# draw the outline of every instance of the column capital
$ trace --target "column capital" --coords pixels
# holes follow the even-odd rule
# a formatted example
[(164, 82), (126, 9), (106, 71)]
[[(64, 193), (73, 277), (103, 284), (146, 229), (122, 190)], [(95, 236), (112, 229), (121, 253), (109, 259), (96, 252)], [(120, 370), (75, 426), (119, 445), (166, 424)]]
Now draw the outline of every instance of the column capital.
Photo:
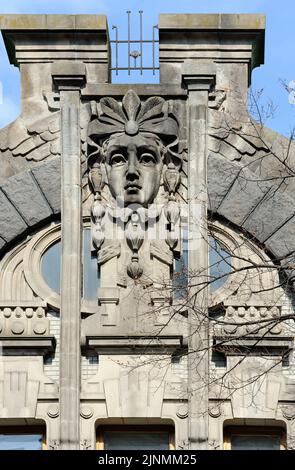
[(84, 64), (79, 62), (64, 61), (64, 62), (55, 63), (52, 67), (52, 78), (55, 85), (58, 91), (76, 91), (82, 89), (86, 84), (86, 68)]
[(197, 64), (192, 61), (185, 61), (182, 67), (181, 74), (182, 78), (182, 82), (189, 92), (192, 91), (211, 91), (213, 86), (215, 85), (216, 73), (216, 69), (215, 64)]

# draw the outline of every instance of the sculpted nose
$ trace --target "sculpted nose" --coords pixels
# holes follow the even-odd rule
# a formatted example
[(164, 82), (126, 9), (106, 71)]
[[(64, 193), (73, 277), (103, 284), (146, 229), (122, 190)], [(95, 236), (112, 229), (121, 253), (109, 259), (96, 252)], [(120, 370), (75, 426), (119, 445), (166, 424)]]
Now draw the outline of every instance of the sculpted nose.
[(137, 166), (137, 161), (136, 152), (130, 152), (129, 154), (127, 170), (127, 174), (126, 175), (127, 179), (133, 181), (139, 178), (139, 172)]

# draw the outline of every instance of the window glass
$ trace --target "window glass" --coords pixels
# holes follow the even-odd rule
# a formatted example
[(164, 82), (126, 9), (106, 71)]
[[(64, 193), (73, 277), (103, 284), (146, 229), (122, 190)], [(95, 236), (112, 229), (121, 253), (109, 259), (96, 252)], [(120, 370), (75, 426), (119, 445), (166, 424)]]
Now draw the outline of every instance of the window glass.
[[(83, 233), (83, 297), (87, 300), (96, 300), (97, 296), (97, 292), (100, 282), (100, 274), (96, 257), (91, 254), (91, 233), (90, 229), (85, 229)], [(61, 242), (60, 240), (50, 246), (43, 255), (41, 262), (41, 271), (44, 278), (49, 287), (57, 293), (60, 294), (60, 275), (61, 253)]]
[(224, 285), (228, 278), (228, 274), (232, 271), (231, 262), (231, 257), (229, 252), (223, 247), (221, 243), (214, 238), (209, 236), (209, 263), (210, 285), (210, 289), (212, 293)]
[(185, 298), (187, 294), (188, 280), (188, 251), (184, 250), (182, 255), (180, 258), (175, 260), (174, 270), (172, 284), (173, 291), (175, 299), (180, 299)]
[(0, 434), (0, 450), (42, 450), (42, 446), (43, 436), (39, 434)]
[[(228, 274), (232, 271), (231, 263), (232, 261), (230, 253), (224, 248), (222, 244), (213, 237), (209, 237), (209, 265), (210, 287), (210, 291), (214, 292), (225, 284), (228, 278)], [(187, 294), (188, 272), (188, 252), (187, 249), (183, 251), (182, 256), (177, 260), (175, 260), (173, 283), (174, 297), (179, 299), (184, 298)]]
[(97, 300), (97, 290), (99, 286), (100, 280), (100, 272), (99, 267), (97, 263), (97, 258), (91, 251), (91, 230), (84, 230), (83, 245), (83, 297), (88, 300)]
[(231, 449), (234, 450), (280, 450), (280, 437), (273, 435), (232, 435), (231, 440)]
[(44, 278), (50, 288), (55, 292), (60, 293), (60, 271), (61, 249), (61, 242), (59, 241), (50, 246), (45, 252), (42, 257), (41, 264), (41, 271)]
[(151, 432), (143, 433), (145, 432), (127, 431), (106, 431), (103, 433), (104, 445), (104, 449), (107, 450), (169, 450), (169, 432)]

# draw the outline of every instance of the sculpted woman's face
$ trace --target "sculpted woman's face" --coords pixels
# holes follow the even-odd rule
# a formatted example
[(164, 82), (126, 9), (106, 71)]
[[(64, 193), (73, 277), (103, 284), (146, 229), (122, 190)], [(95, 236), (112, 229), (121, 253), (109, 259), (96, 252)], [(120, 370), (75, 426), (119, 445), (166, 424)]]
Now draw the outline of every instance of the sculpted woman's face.
[(125, 206), (132, 204), (139, 204), (145, 207), (152, 203), (157, 195), (160, 185), (163, 163), (159, 141), (157, 138), (149, 138), (139, 134), (134, 136), (123, 135), (115, 135), (109, 139), (106, 151), (106, 171), (110, 190), (114, 198), (119, 198), (123, 200)]

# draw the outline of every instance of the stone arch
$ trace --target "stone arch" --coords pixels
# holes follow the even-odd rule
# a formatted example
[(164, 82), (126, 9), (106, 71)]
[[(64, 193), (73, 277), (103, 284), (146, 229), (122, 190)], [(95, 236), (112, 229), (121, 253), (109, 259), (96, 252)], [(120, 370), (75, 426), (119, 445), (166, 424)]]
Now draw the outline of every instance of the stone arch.
[(229, 160), (217, 154), (210, 153), (208, 161), (208, 188), (209, 208), (211, 212), (227, 220), (251, 236), (271, 254), (275, 260), (280, 261), (282, 266), (287, 269), (291, 269), (292, 258), (295, 251), (295, 240), (290, 235), (295, 232), (295, 202), (290, 193), (270, 182), (259, 180), (257, 174), (251, 171), (244, 165)]
[[(247, 232), (288, 270), (292, 261), (292, 255), (295, 251), (295, 242), (290, 234), (295, 232), (295, 202), (290, 193), (286, 193), (282, 188), (274, 190), (270, 184), (258, 181), (257, 175), (245, 166), (214, 153), (210, 153), (208, 160), (208, 187), (209, 207), (210, 211), (227, 220), (242, 230)], [(12, 176), (4, 181), (0, 187), (0, 248), (2, 252), (16, 239), (24, 235), (30, 230), (59, 214), (61, 209), (60, 182), (61, 165), (59, 157), (54, 157), (31, 168)]]
[(32, 168), (12, 176), (4, 181), (0, 187), (0, 250), (3, 252), (14, 240), (23, 236), (30, 230), (44, 223), (60, 213), (61, 207), (61, 193), (60, 176), (61, 170), (60, 157), (55, 157)]

